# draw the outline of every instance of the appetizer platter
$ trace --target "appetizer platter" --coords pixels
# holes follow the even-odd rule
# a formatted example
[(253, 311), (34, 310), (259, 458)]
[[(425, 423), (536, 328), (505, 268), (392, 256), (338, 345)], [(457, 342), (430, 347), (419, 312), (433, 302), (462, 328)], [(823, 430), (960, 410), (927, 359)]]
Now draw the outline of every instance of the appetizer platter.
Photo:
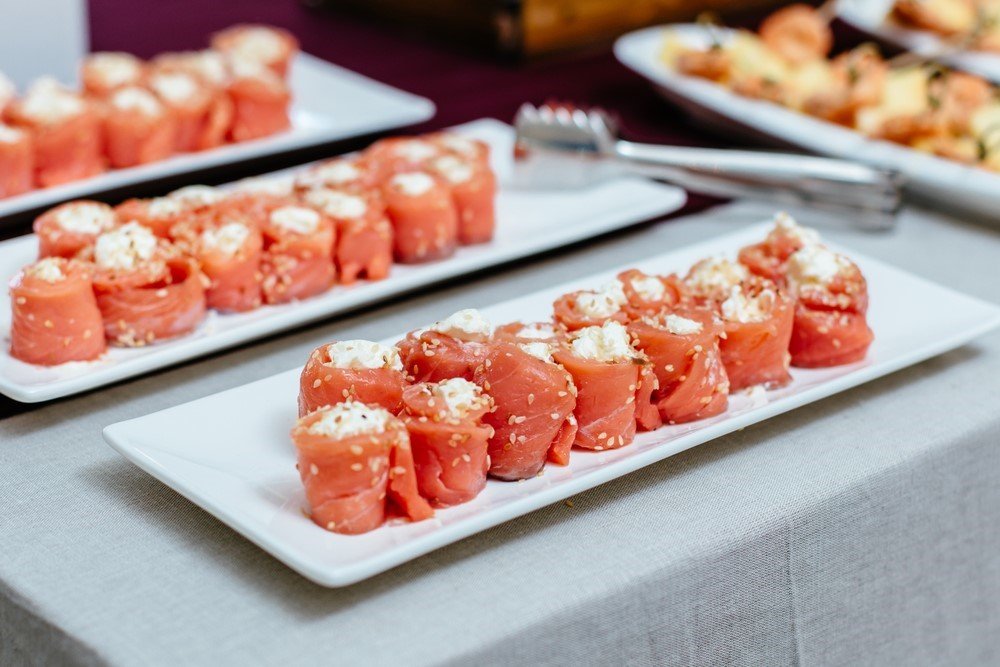
[[(834, 248), (781, 213), (772, 222), (480, 310), (467, 309), (381, 341), (335, 340), (314, 350), (302, 367), (241, 387), (106, 428), (104, 439), (129, 460), (216, 516), (303, 575), (324, 586), (348, 585), (455, 541), (740, 428), (892, 372), (958, 346), (1000, 324), (1000, 309), (868, 258)], [(947, 319), (919, 305), (930, 302), (950, 304)]]
[[(1000, 200), (1000, 136), (995, 136), (999, 111), (995, 87), (977, 76), (920, 62), (900, 67), (882, 59), (875, 48), (866, 44), (828, 60), (832, 41), (826, 21), (809, 8), (798, 4), (778, 11), (761, 25), (765, 35), (707, 25), (678, 25), (647, 29), (623, 36), (614, 47), (619, 60), (654, 83), (663, 95), (703, 121), (714, 121), (731, 130), (760, 135), (819, 153), (857, 160), (901, 173), (911, 183), (913, 193), (995, 219)], [(788, 37), (801, 28), (809, 37), (804, 43)]]
[(218, 188), (191, 186), (159, 199), (126, 201), (114, 208), (94, 202), (70, 202), (38, 216), (35, 235), (0, 243), (0, 272), (10, 280), (10, 293), (0, 297), (0, 329), (6, 341), (0, 359), (0, 391), (18, 401), (35, 402), (76, 393), (338, 313), (449, 278), (634, 224), (678, 209), (686, 199), (682, 190), (636, 178), (621, 178), (583, 190), (521, 191), (508, 187), (513, 166), (513, 129), (497, 121), (484, 120), (425, 137), (385, 139), (361, 154), (334, 159)]
[(95, 53), (87, 56), (80, 65), (80, 91), (44, 77), (19, 94), (0, 72), (0, 217), (116, 188), (420, 122), (433, 116), (434, 106), (429, 100), (400, 91), (300, 52), (294, 36), (273, 27), (243, 25), (217, 33), (206, 50), (161, 54), (147, 62), (125, 53)]
[(874, 37), (914, 53), (924, 55), (960, 69), (981, 75), (993, 81), (1000, 82), (1000, 29), (997, 22), (1000, 17), (1000, 5), (993, 0), (938, 0), (929, 2), (925, 0), (838, 0), (837, 11), (839, 18)]

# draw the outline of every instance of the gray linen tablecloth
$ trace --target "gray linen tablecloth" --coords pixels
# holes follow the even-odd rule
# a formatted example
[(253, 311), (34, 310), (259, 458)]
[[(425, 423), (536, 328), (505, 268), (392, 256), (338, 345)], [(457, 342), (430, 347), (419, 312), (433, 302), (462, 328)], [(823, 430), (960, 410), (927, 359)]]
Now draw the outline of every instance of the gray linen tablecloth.
[[(743, 207), (646, 227), (554, 254), (517, 268), (492, 271), (445, 289), (52, 405), (0, 422), (0, 663), (159, 664), (546, 664), (963, 665), (1000, 664), (1000, 334), (876, 382), (696, 448), (574, 498), (498, 527), (345, 590), (326, 590), (307, 581), (174, 492), (124, 461), (101, 440), (100, 427), (242, 384), (301, 364), (312, 347), (335, 336), (383, 337), (470, 305), (484, 305), (729, 230), (760, 215)], [(953, 287), (1000, 303), (1000, 234), (911, 210), (895, 234), (879, 236), (829, 229), (828, 237)], [(927, 304), (946, 316), (947, 304)]]

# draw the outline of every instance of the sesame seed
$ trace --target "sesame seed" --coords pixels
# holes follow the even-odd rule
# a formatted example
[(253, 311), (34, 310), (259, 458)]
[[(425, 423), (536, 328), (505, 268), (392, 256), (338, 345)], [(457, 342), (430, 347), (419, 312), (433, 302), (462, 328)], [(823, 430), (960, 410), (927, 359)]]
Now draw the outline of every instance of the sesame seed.
[(360, 463), (355, 463), (350, 466), (352, 471), (360, 471), (363, 469), (363, 465)]
[(533, 393), (529, 393), (527, 397), (527, 402), (530, 406), (534, 401), (535, 397)]
[(319, 474), (319, 469), (317, 465), (315, 464), (311, 464), (310, 467), (310, 474), (315, 475)]
[(471, 462), (471, 456), (468, 454), (463, 454), (461, 458), (466, 462)]
[(350, 450), (353, 454), (358, 456), (362, 455), (363, 451), (363, 448), (359, 445), (350, 445)]
[(53, 328), (54, 326), (53, 322), (47, 318), (44, 322), (45, 329), (46, 328)]
[(17, 297), (16, 302), (19, 305), (24, 305), (27, 301), (28, 300), (24, 297)]
[(312, 384), (313, 388), (318, 388), (321, 384), (321, 380), (317, 378)]

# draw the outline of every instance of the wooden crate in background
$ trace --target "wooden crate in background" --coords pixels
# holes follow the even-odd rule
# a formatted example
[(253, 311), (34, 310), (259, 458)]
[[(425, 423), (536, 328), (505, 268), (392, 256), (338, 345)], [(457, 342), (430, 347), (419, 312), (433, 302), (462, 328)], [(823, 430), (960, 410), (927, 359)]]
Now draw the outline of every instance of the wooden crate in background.
[(689, 20), (704, 11), (714, 11), (724, 17), (729, 13), (787, 4), (785, 0), (304, 0), (324, 7), (348, 9), (406, 26), (415, 31), (425, 31), (508, 55), (533, 56), (608, 42), (628, 31), (651, 24)]

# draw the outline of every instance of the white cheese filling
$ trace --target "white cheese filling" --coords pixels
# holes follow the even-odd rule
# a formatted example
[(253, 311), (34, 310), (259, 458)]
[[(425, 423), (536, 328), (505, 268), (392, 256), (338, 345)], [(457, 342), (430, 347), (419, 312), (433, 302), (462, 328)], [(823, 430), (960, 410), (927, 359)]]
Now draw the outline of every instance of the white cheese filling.
[(613, 362), (628, 359), (635, 355), (628, 332), (622, 324), (611, 321), (599, 326), (586, 327), (576, 332), (570, 344), (571, 352), (578, 357), (589, 360), (604, 362)]
[(421, 172), (409, 172), (396, 175), (391, 180), (392, 187), (406, 195), (416, 197), (424, 194), (431, 190), (434, 186), (434, 179), (428, 174)]
[(25, 269), (25, 273), (31, 276), (42, 280), (49, 283), (55, 283), (64, 280), (65, 276), (62, 270), (60, 262), (57, 258), (50, 257), (41, 260), (30, 266)]
[(271, 223), (280, 228), (298, 234), (309, 234), (314, 232), (318, 229), (321, 218), (319, 213), (311, 209), (299, 206), (284, 206), (273, 211), (270, 216)]
[(463, 160), (452, 155), (445, 155), (434, 160), (431, 164), (433, 170), (444, 177), (449, 182), (453, 184), (458, 184), (465, 183), (471, 180), (474, 172), (471, 166)]
[(157, 240), (152, 231), (136, 222), (130, 222), (118, 228), (105, 232), (98, 237), (95, 246), (95, 260), (98, 266), (109, 269), (126, 270), (134, 269), (142, 262), (149, 260), (153, 255), (157, 247)]
[(241, 30), (236, 34), (230, 51), (234, 56), (265, 63), (272, 63), (281, 59), (286, 53), (285, 43), (281, 36), (272, 30), (261, 27), (249, 27)]
[(215, 187), (203, 185), (190, 185), (171, 192), (168, 196), (169, 199), (176, 201), (187, 207), (200, 207), (212, 205), (221, 201), (224, 197), (220, 191)]
[(117, 109), (125, 111), (136, 111), (148, 116), (156, 116), (162, 114), (162, 106), (154, 95), (144, 89), (136, 87), (128, 87), (117, 90), (111, 97), (111, 105)]
[(747, 296), (740, 285), (736, 285), (731, 288), (729, 295), (721, 305), (722, 317), (728, 321), (746, 323), (765, 321), (769, 316), (776, 297), (775, 293), (769, 289), (765, 289), (753, 296)]
[(353, 436), (383, 433), (387, 430), (394, 418), (389, 412), (381, 408), (367, 405), (356, 401), (349, 401), (326, 408), (322, 408), (322, 416), (310, 425), (307, 430), (311, 434), (323, 436), (335, 439), (345, 439)]
[(166, 197), (158, 197), (147, 201), (147, 214), (152, 217), (158, 219), (170, 218), (184, 213), (186, 209), (182, 201), (176, 198)]
[(704, 327), (701, 322), (673, 314), (669, 314), (663, 320), (664, 324), (669, 332), (676, 335), (690, 335), (700, 333)]
[(432, 385), (432, 390), (436, 397), (441, 398), (445, 405), (447, 416), (452, 418), (459, 419), (465, 418), (472, 410), (479, 410), (489, 406), (490, 401), (489, 397), (484, 395), (481, 388), (477, 385), (462, 378), (453, 378)]
[(392, 149), (394, 155), (412, 163), (422, 163), (438, 155), (438, 150), (431, 144), (425, 141), (415, 139), (400, 142), (394, 145)]
[(444, 133), (438, 136), (438, 142), (447, 149), (454, 152), (469, 158), (476, 157), (478, 153), (478, 149), (475, 142), (465, 137), (459, 135), (448, 133)]
[(773, 238), (772, 235), (779, 238), (789, 238), (793, 239), (803, 246), (819, 244), (820, 240), (820, 235), (816, 230), (800, 226), (795, 219), (785, 212), (780, 212), (775, 215), (773, 230), (769, 233), (769, 237)]
[(176, 104), (185, 102), (197, 94), (199, 90), (198, 84), (194, 77), (182, 72), (165, 72), (153, 76), (150, 80), (150, 85), (159, 96), (168, 102)]
[(642, 276), (631, 280), (632, 287), (643, 300), (649, 302), (654, 302), (662, 300), (666, 292), (666, 288), (662, 280), (655, 276)]
[(397, 348), (366, 340), (348, 340), (333, 343), (326, 346), (326, 351), (330, 359), (327, 365), (342, 369), (389, 369), (403, 371), (403, 365)]
[[(0, 143), (8, 143), (12, 144), (20, 141), (25, 137), (25, 133), (23, 131), (0, 122)], [(0, 100), (0, 107), (4, 103)]]
[(141, 74), (142, 68), (137, 58), (127, 53), (115, 52), (99, 52), (91, 55), (87, 60), (87, 67), (98, 75), (104, 85), (110, 87), (115, 87), (132, 83), (138, 80)]
[(848, 259), (820, 245), (811, 245), (804, 247), (791, 255), (788, 261), (787, 271), (786, 275), (789, 287), (793, 294), (798, 292), (803, 286), (812, 286), (825, 287), (839, 274), (852, 266)]
[(306, 195), (306, 201), (310, 204), (319, 208), (331, 217), (341, 219), (357, 219), (365, 215), (367, 211), (367, 204), (362, 197), (342, 192), (324, 189), (310, 191)]
[(434, 324), (429, 330), (444, 334), (460, 340), (480, 339), (491, 337), (493, 330), (491, 323), (477, 309), (465, 309), (457, 312), (445, 319)]
[(28, 116), (46, 123), (53, 123), (65, 120), (83, 112), (85, 108), (85, 102), (80, 97), (61, 86), (55, 79), (44, 77), (32, 85), (23, 101), (23, 111)]
[(290, 195), (294, 190), (294, 177), (290, 176), (284, 177), (252, 177), (240, 180), (233, 186), (232, 191), (238, 193), (245, 193), (269, 195), (278, 197)]
[(532, 356), (547, 362), (553, 362), (554, 346), (548, 343), (540, 341), (519, 344), (520, 349)]
[(551, 324), (541, 323), (533, 323), (522, 327), (516, 334), (517, 337), (530, 340), (544, 340), (553, 338), (557, 335), (555, 329)]
[(245, 224), (238, 222), (229, 222), (216, 228), (210, 228), (203, 231), (200, 237), (201, 243), (206, 250), (217, 251), (229, 257), (236, 255), (243, 246), (250, 234), (250, 230)]
[(740, 283), (749, 278), (749, 270), (741, 264), (733, 262), (722, 256), (716, 256), (701, 260), (693, 266), (686, 280), (691, 287), (701, 292), (707, 292), (728, 291), (732, 286)]
[(355, 181), (361, 178), (362, 174), (361, 170), (347, 160), (335, 160), (319, 165), (305, 174), (303, 179), (309, 182), (322, 183), (333, 185), (344, 185)]
[(92, 202), (80, 202), (60, 208), (55, 215), (55, 222), (64, 230), (75, 233), (96, 235), (112, 227), (115, 220), (114, 212), (109, 206)]

